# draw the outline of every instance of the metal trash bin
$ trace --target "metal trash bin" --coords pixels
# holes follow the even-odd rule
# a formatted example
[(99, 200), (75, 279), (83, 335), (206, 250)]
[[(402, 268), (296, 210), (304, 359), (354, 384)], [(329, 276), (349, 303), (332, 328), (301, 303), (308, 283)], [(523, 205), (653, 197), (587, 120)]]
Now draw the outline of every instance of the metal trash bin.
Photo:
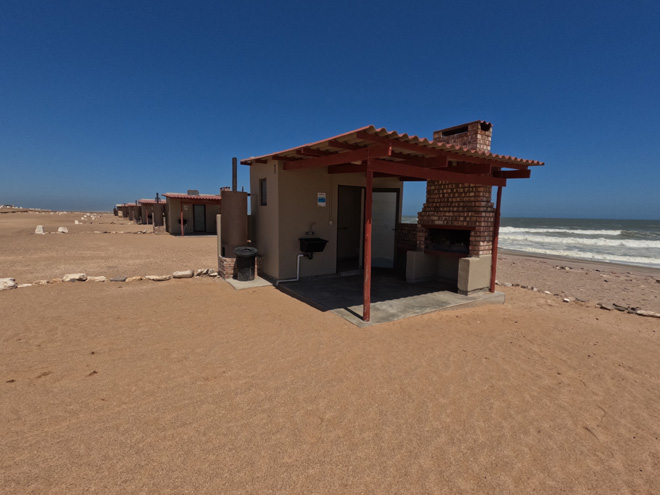
[(256, 248), (245, 246), (241, 246), (234, 249), (236, 255), (235, 270), (235, 276), (238, 281), (250, 281), (255, 279), (255, 264), (257, 252)]

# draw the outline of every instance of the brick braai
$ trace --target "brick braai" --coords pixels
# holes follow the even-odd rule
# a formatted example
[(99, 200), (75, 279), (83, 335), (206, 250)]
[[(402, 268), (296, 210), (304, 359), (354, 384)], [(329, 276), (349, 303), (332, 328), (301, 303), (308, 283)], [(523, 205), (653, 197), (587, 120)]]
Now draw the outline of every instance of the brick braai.
[[(428, 247), (427, 232), (428, 228), (443, 228), (462, 227), (471, 229), (469, 252), (471, 257), (492, 254), (492, 240), (495, 216), (495, 209), (491, 200), (491, 186), (449, 183), (442, 181), (427, 181), (426, 201), (418, 217), (417, 250), (422, 251)], [(435, 142), (443, 142), (467, 148), (490, 151), (492, 128), (490, 123), (478, 121), (462, 125), (436, 131), (433, 136)]]

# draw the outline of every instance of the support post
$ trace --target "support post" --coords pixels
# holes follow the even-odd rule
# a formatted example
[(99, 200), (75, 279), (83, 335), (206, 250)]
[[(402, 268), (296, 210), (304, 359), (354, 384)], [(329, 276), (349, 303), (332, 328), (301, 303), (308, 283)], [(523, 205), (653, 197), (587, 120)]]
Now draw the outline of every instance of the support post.
[(217, 250), (218, 266), (218, 270), (220, 270), (219, 261), (223, 255), (222, 250), (222, 233), (221, 214), (217, 214), (216, 217), (217, 242)]
[(232, 161), (232, 191), (236, 192), (237, 190), (237, 158), (233, 156)]
[(492, 254), (490, 290), (491, 293), (495, 292), (496, 272), (497, 264), (498, 248), (500, 221), (502, 186), (498, 186), (494, 224), (492, 242)]
[(364, 275), (363, 296), (363, 321), (370, 322), (371, 283), (371, 248), (372, 226), (372, 212), (373, 190), (373, 172), (367, 164), (366, 181), (365, 212), (364, 243), (364, 266), (363, 271)]
[(181, 236), (184, 237), (184, 233), (183, 214), (183, 204), (181, 204), (180, 220)]

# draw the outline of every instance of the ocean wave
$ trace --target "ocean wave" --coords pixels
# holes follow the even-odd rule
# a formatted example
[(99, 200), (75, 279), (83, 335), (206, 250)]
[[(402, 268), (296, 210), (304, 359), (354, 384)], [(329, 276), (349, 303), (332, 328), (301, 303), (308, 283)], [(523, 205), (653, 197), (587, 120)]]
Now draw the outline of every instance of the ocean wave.
[[(527, 247), (524, 249), (518, 249), (518, 250), (531, 253), (544, 254), (593, 261), (608, 262), (660, 268), (660, 258), (654, 258), (612, 254), (614, 253), (590, 253), (577, 250), (563, 249), (546, 249), (538, 247)], [(511, 249), (517, 249), (512, 246)]]
[(622, 230), (608, 230), (604, 229), (600, 230), (588, 230), (564, 228), (538, 228), (504, 227), (500, 227), (499, 233), (528, 233), (532, 234), (555, 233), (562, 233), (578, 235), (592, 235), (615, 236), (619, 236), (623, 234)]
[(556, 244), (569, 245), (592, 246), (622, 247), (633, 248), (655, 248), (660, 249), (660, 241), (624, 239), (583, 238), (575, 237), (557, 237), (549, 236), (529, 235), (503, 234), (500, 230), (500, 241), (522, 241), (537, 244)]

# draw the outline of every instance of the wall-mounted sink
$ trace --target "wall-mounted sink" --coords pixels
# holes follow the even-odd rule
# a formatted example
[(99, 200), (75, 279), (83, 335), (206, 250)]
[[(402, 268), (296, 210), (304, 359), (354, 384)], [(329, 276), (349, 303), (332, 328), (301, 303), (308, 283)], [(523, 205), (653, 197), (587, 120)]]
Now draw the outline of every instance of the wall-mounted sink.
[(310, 260), (313, 258), (313, 253), (318, 252), (323, 252), (326, 245), (328, 241), (324, 239), (316, 237), (299, 237), (300, 251), (306, 254)]

